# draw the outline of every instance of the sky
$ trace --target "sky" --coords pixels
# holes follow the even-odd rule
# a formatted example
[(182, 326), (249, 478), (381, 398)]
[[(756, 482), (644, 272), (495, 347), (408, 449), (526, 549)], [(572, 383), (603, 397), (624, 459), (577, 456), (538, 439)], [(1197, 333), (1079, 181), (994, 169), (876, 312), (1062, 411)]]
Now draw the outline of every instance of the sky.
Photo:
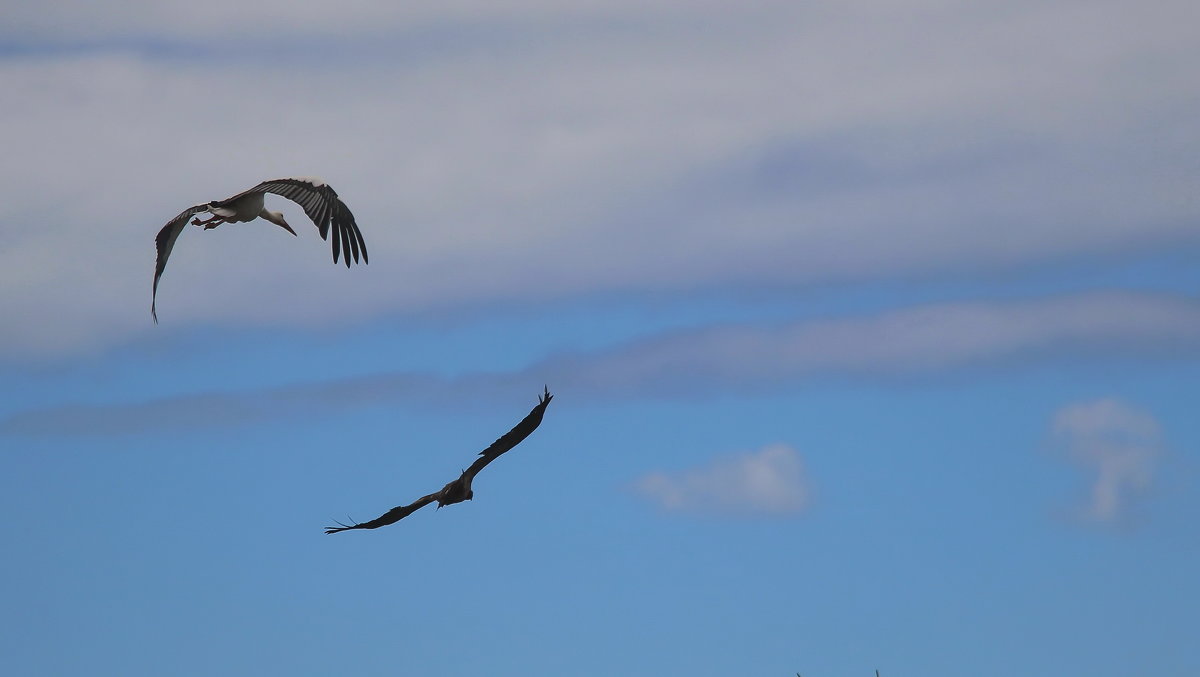
[[(860, 2), (548, 0), (410, 2), (8, 2), (0, 1), (0, 363), (0, 505), (7, 527), (0, 567), (0, 673), (26, 675), (650, 675), (1117, 676), (1199, 674), (1200, 561), (1200, 81), (1191, 1)], [(337, 266), (298, 205), (268, 195), (300, 235), (294, 238), (264, 221), (183, 232), (158, 289), (158, 325), (149, 316), (155, 233), (185, 207), (234, 195), (268, 178), (317, 175), (351, 207), (370, 251), (370, 265)], [(545, 386), (555, 395), (539, 430), (477, 477), (473, 502), (420, 511), (385, 529), (323, 535), (334, 520), (367, 520), (439, 488), (531, 409)]]

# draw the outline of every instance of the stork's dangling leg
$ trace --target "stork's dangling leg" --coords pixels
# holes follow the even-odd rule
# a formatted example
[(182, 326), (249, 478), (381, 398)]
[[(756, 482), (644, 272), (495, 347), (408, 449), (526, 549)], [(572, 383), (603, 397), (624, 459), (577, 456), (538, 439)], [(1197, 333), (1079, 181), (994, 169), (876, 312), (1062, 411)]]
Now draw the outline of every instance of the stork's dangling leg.
[(213, 216), (203, 222), (198, 218), (194, 218), (191, 222), (192, 225), (201, 226), (205, 229), (212, 229), (226, 222), (226, 217), (222, 217), (214, 214)]

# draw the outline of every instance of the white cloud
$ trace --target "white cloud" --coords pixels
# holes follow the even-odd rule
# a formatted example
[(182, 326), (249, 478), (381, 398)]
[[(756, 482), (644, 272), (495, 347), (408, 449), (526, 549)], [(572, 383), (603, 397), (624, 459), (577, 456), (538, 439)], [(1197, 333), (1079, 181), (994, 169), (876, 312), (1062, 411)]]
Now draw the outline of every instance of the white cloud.
[(731, 513), (738, 514), (783, 514), (800, 512), (810, 504), (812, 496), (811, 484), (800, 456), (795, 450), (785, 444), (773, 444), (759, 450), (715, 459), (707, 465), (674, 473), (652, 472), (637, 480), (633, 486), (639, 494), (671, 511)]
[(1088, 519), (1100, 522), (1112, 522), (1124, 516), (1133, 501), (1147, 492), (1152, 485), (1158, 461), (1165, 451), (1160, 423), (1150, 414), (1113, 398), (1067, 405), (1053, 416), (1053, 431), (1069, 459), (1089, 475), (1090, 485), (1088, 497), (1081, 507), (1080, 513)]
[[(205, 324), (323, 325), (422, 309), (648, 290), (687, 292), (728, 284), (792, 284), (1006, 265), (1063, 256), (1161, 246), (1196, 237), (1192, 158), (1181, 150), (1200, 130), (1189, 93), (1200, 46), (1190, 34), (1190, 3), (1006, 3), (1003, 7), (933, 0), (901, 7), (878, 1), (814, 7), (792, 2), (730, 3), (553, 3), (531, 0), (515, 3), (357, 3), (332, 5), (181, 3), (180, 15), (143, 2), (6, 13), (5, 27), (28, 41), (102, 41), (106, 47), (14, 53), (0, 60), (0, 89), (21, 94), (0, 110), (0, 142), (11, 161), (0, 166), (0, 317), (0, 355), (60, 354), (117, 344), (154, 330), (147, 313), (155, 231), (184, 206), (232, 194), (267, 177), (317, 173), (338, 189), (362, 224), (373, 264), (360, 270), (335, 269), (311, 228), (295, 240), (253, 225), (183, 236), (160, 288), (160, 315), (166, 327)], [(120, 49), (138, 37), (199, 48), (191, 57)]]
[[(460, 23), (501, 24), (516, 22), (613, 19), (632, 14), (653, 15), (664, 12), (711, 9), (718, 4), (712, 0), (655, 0), (649, 3), (626, 0), (508, 0), (499, 3), (476, 0), (443, 0), (436, 2), (387, 3), (376, 0), (345, 0), (335, 5), (323, 3), (296, 4), (287, 0), (260, 0), (250, 4), (229, 0), (195, 3), (184, 0), (114, 0), (101, 8), (85, 0), (64, 0), (50, 13), (32, 3), (19, 3), (6, 7), (6, 21), (0, 33), (16, 39), (62, 42), (144, 38), (168, 39), (190, 43), (214, 43), (251, 38), (264, 42), (294, 37), (357, 38), (385, 31), (436, 27)], [(781, 3), (757, 1), (742, 3), (749, 9)]]

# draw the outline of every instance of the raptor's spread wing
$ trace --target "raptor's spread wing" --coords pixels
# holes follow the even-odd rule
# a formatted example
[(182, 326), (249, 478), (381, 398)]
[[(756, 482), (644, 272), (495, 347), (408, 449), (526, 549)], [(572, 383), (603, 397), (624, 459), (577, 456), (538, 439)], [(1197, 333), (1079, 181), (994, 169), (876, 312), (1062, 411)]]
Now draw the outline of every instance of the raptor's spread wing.
[(325, 533), (330, 534), (353, 529), (372, 529), (393, 524), (421, 508), (435, 501), (440, 496), (440, 491), (425, 496), (406, 506), (399, 506), (392, 509), (380, 517), (366, 522), (347, 525), (339, 523), (339, 527), (326, 527)]
[(479, 456), (462, 475), (472, 478), (491, 462), (520, 443), (539, 427), (545, 411), (553, 396), (549, 394), (548, 387), (544, 389), (544, 394), (539, 396), (539, 401), (529, 414), (508, 432), (495, 441), (486, 449), (480, 452)]

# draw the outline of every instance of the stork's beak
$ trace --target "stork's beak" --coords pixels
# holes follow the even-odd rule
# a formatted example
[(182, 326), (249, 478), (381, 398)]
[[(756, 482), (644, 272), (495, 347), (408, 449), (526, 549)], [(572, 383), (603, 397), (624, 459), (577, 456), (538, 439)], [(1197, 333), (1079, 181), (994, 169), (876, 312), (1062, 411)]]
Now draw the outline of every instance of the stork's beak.
[(286, 230), (295, 236), (298, 234), (287, 224), (286, 220), (281, 219), (278, 225)]

